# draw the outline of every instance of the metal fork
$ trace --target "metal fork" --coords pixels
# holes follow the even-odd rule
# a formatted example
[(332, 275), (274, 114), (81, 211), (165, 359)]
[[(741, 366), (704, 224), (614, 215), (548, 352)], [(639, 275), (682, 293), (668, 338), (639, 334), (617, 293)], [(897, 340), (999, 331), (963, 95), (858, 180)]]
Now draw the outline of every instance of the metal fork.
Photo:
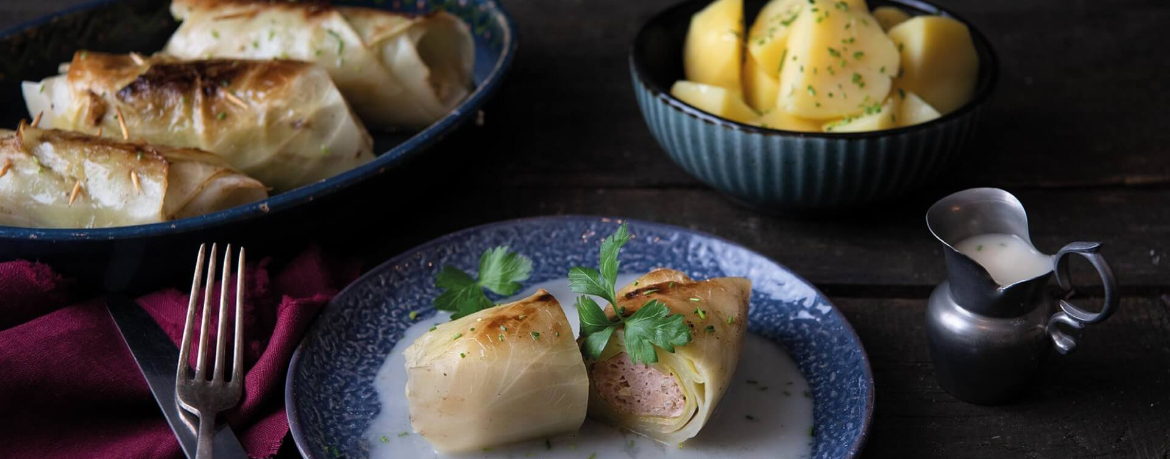
[(226, 348), (227, 296), (230, 280), (232, 247), (228, 244), (225, 254), (219, 302), (219, 316), (213, 375), (208, 380), (207, 357), (208, 332), (216, 265), (216, 244), (212, 245), (204, 296), (202, 318), (195, 373), (191, 375), (188, 357), (191, 349), (194, 318), (205, 258), (206, 244), (202, 244), (199, 250), (178, 362), (176, 381), (176, 394), (179, 405), (199, 417), (198, 442), (195, 459), (212, 459), (215, 433), (215, 421), (217, 414), (236, 405), (241, 398), (243, 387), (243, 291), (245, 283), (245, 249), (240, 248), (236, 289), (236, 307), (232, 370), (230, 382), (224, 380), (224, 361)]

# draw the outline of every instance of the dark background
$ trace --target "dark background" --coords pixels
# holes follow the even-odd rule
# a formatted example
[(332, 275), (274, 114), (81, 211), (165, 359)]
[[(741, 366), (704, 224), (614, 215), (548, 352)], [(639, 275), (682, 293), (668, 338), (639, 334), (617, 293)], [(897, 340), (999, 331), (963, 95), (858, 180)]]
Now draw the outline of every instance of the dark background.
[[(826, 292), (853, 323), (869, 352), (877, 384), (877, 410), (865, 455), (869, 458), (960, 457), (1013, 458), (1170, 458), (1170, 214), (1170, 42), (1170, 3), (1163, 0), (939, 0), (940, 4), (974, 23), (991, 41), (1001, 60), (1001, 80), (968, 157), (932, 186), (897, 201), (829, 216), (771, 216), (734, 205), (675, 167), (650, 136), (635, 105), (627, 67), (627, 48), (640, 24), (673, 2), (661, 0), (502, 0), (520, 28), (519, 55), (503, 89), (487, 107), (484, 127), (467, 127), (410, 165), (331, 203), (323, 216), (278, 236), (294, 247), (314, 241), (337, 253), (361, 257), (369, 267), (405, 249), (448, 232), (491, 221), (546, 214), (600, 214), (657, 221), (708, 232), (742, 243), (792, 268)], [(1112, 320), (1087, 329), (1078, 354), (1053, 359), (1036, 390), (1014, 405), (987, 408), (959, 402), (936, 386), (922, 329), (926, 295), (946, 276), (939, 245), (924, 228), (925, 207), (947, 193), (971, 186), (999, 186), (1016, 194), (1030, 211), (1033, 242), (1046, 253), (1074, 240), (1100, 240), (1121, 281), (1124, 301)], [(76, 0), (0, 0), (0, 28), (80, 3)], [(1075, 277), (1085, 298), (1101, 294), (1091, 272), (1079, 266)], [(283, 456), (296, 457), (289, 442)]]

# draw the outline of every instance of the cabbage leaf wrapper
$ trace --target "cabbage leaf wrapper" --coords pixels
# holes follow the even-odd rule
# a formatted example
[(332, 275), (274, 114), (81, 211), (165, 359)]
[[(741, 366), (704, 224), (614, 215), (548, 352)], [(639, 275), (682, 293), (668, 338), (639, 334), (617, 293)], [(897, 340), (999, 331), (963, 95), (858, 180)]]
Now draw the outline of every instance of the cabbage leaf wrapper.
[(233, 169), (217, 156), (198, 150), (155, 146), (138, 142), (124, 142), (74, 132), (38, 129), (22, 125), (18, 132), (0, 130), (0, 225), (46, 228), (96, 228), (155, 223), (205, 214), (264, 199), (268, 192), (263, 184)]
[[(695, 281), (677, 270), (659, 269), (642, 276), (617, 292), (618, 307), (623, 308), (626, 315), (631, 315), (651, 300), (663, 301), (672, 314), (682, 315), (692, 334), (692, 341), (684, 346), (677, 346), (673, 354), (657, 348), (658, 362), (645, 365), (633, 364), (625, 352), (624, 328), (616, 330), (597, 361), (586, 362), (590, 380), (589, 416), (620, 428), (660, 441), (673, 447), (697, 435), (709, 419), (730, 385), (741, 355), (746, 331), (751, 285), (749, 279), (732, 277)], [(607, 305), (605, 313), (613, 320), (615, 312), (612, 305)]]
[(468, 26), (450, 13), (439, 11), (417, 16), (371, 8), (332, 6), (322, 2), (297, 2), (241, 0), (173, 0), (170, 12), (182, 23), (166, 45), (164, 52), (185, 59), (210, 58), (292, 59), (314, 62), (327, 69), (342, 92), (365, 122), (375, 130), (420, 129), (447, 115), (471, 92), (474, 55), (474, 43)]
[(576, 431), (584, 421), (588, 404), (588, 379), (583, 361), (564, 311), (553, 296), (543, 289), (520, 301), (486, 309), (436, 327), (416, 340), (404, 353), (407, 376), (406, 394), (413, 428), (441, 452), (465, 452)]
[(285, 60), (265, 61), (224, 59), (181, 61), (165, 56), (146, 57), (81, 51), (76, 53), (63, 74), (37, 82), (24, 82), (23, 93), (31, 117), (43, 112), (41, 126), (121, 138), (123, 122), (130, 137), (154, 144), (202, 149), (224, 157), (231, 165), (280, 192), (324, 179), (373, 160), (373, 140), (324, 70), (309, 63)]

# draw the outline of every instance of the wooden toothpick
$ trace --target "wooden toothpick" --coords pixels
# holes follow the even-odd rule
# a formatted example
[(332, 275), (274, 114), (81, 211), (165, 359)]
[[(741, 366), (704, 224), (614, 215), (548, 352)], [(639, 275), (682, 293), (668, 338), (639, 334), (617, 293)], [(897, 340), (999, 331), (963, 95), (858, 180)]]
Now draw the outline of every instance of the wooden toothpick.
[(82, 189), (81, 181), (79, 179), (75, 184), (70, 195), (69, 206), (72, 206)]
[(129, 135), (127, 127), (124, 120), (124, 116), (122, 111), (119, 106), (116, 110), (117, 116), (118, 121), (121, 129), (122, 135), (124, 140), (129, 140)]
[(30, 126), (34, 128), (36, 128), (41, 120), (44, 112), (42, 111), (38, 112)]

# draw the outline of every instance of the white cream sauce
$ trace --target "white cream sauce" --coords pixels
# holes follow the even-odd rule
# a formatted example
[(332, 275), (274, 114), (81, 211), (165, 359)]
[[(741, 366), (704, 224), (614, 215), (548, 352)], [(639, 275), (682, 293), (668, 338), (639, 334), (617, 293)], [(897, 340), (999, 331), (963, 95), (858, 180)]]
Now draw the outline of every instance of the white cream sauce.
[[(435, 452), (427, 441), (411, 429), (405, 391), (406, 375), (403, 351), (416, 339), (436, 324), (448, 321), (449, 313), (441, 313), (411, 326), (389, 354), (374, 381), (382, 410), (371, 423), (365, 435), (373, 459), (423, 458), (448, 459), (502, 459), (506, 458), (585, 459), (596, 453), (595, 459), (703, 459), (733, 457), (745, 459), (793, 459), (811, 457), (813, 404), (807, 383), (790, 357), (776, 344), (750, 333), (745, 338), (744, 354), (752, 357), (741, 360), (731, 386), (715, 412), (698, 436), (679, 447), (664, 444), (587, 419), (578, 432), (549, 439), (548, 445), (543, 439), (473, 453), (443, 454)], [(532, 286), (513, 298), (525, 298), (543, 287), (556, 297), (564, 309), (574, 333), (578, 333), (578, 317), (574, 305), (576, 297), (565, 278)], [(633, 281), (637, 275), (619, 275), (617, 284), (621, 286)]]
[(955, 249), (971, 258), (984, 267), (995, 281), (1002, 286), (1034, 278), (1052, 271), (1053, 267), (1053, 258), (1038, 251), (1026, 241), (1015, 235), (1009, 234), (989, 233), (970, 237), (956, 244)]

